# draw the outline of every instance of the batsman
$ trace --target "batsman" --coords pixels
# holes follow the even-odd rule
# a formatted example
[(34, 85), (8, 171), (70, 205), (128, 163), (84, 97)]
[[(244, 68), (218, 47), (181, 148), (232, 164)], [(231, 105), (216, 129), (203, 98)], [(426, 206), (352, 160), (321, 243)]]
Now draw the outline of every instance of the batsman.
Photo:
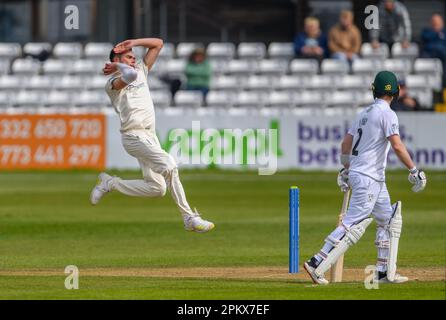
[(351, 199), (346, 213), (342, 219), (340, 225), (325, 239), (325, 243), (321, 250), (303, 265), (315, 284), (329, 284), (324, 275), (337, 260), (353, 245), (358, 242), (371, 222), (375, 218), (377, 225), (376, 239), (375, 244), (378, 251), (376, 281), (380, 283), (400, 283), (408, 281), (408, 278), (396, 273), (396, 267), (399, 239), (402, 228), (401, 200), (392, 205), (385, 181), (385, 172), (388, 153), (391, 146), (398, 158), (409, 170), (408, 181), (413, 184), (412, 191), (419, 192), (425, 188), (427, 180), (424, 172), (416, 167), (400, 137), (398, 119), (396, 114), (390, 107), (391, 101), (399, 96), (399, 88), (396, 76), (390, 71), (381, 71), (376, 76), (372, 85), (374, 103), (363, 110), (357, 117), (345, 136), (341, 146), (341, 156), (340, 160), (343, 166), (338, 175), (337, 182), (343, 192), (351, 188)]

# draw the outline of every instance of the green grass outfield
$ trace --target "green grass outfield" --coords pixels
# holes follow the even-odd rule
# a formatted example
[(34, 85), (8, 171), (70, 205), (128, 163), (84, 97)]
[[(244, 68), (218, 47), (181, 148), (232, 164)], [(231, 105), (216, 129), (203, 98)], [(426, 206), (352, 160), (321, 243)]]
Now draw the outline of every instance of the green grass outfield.
[[(107, 195), (96, 208), (89, 205), (89, 193), (96, 180), (97, 172), (0, 172), (0, 299), (445, 299), (446, 223), (445, 197), (446, 172), (428, 172), (428, 186), (424, 192), (416, 194), (411, 191), (406, 172), (390, 172), (387, 179), (392, 201), (402, 200), (404, 221), (398, 264), (402, 270), (411, 270), (422, 275), (420, 279), (399, 285), (380, 285), (379, 290), (366, 290), (362, 281), (356, 280), (324, 287), (314, 287), (306, 276), (299, 276), (295, 279), (286, 275), (288, 259), (288, 187), (297, 184), (301, 189), (300, 258), (302, 262), (320, 248), (326, 235), (334, 228), (343, 197), (336, 185), (336, 173), (312, 172), (284, 172), (271, 176), (258, 176), (256, 172), (233, 172), (213, 170), (195, 171), (183, 170), (180, 174), (190, 204), (197, 207), (204, 217), (216, 223), (216, 229), (207, 234), (190, 233), (183, 230), (181, 217), (170, 196), (157, 199), (127, 197), (115, 192)], [(375, 263), (376, 251), (374, 245), (375, 225), (372, 224), (360, 242), (348, 252), (345, 258), (345, 267), (362, 270), (367, 266)], [(79, 290), (66, 290), (64, 268), (68, 265), (76, 265), (80, 271)], [(246, 270), (248, 277), (213, 276), (213, 271), (226, 268)], [(275, 270), (276, 277), (253, 277), (248, 273), (259, 268)], [(140, 178), (140, 172), (114, 172), (125, 178)], [(188, 276), (188, 270), (205, 270), (202, 277)], [(166, 275), (149, 273), (155, 270), (166, 270)], [(285, 270), (283, 277), (277, 275), (277, 270)], [(433, 270), (437, 275), (431, 279), (428, 275)], [(177, 277), (170, 271), (181, 272)], [(108, 270), (108, 274), (101, 274), (101, 270)]]

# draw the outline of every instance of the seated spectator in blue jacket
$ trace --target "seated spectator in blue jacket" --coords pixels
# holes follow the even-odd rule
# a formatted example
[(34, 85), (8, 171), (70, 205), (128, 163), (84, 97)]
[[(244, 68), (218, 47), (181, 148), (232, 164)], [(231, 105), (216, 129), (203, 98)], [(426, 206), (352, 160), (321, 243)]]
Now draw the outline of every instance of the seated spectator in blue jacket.
[(294, 48), (296, 57), (303, 58), (314, 58), (320, 60), (328, 56), (328, 44), (326, 35), (320, 30), (320, 24), (318, 19), (313, 17), (307, 17), (304, 22), (304, 32), (298, 34), (294, 41)]
[(434, 14), (431, 18), (431, 27), (424, 29), (421, 36), (422, 42), (422, 57), (431, 58), (438, 58), (442, 61), (443, 65), (443, 86), (446, 86), (446, 30), (443, 19), (440, 14)]

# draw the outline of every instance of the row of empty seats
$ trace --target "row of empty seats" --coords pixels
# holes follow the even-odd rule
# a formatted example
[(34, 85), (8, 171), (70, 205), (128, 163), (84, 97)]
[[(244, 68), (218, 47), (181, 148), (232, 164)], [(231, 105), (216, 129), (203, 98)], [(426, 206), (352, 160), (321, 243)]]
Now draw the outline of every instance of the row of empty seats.
[[(168, 107), (174, 105), (178, 107), (187, 107), (198, 108), (203, 106), (224, 108), (237, 107), (249, 107), (253, 108), (270, 107), (312, 107), (316, 108), (327, 107), (336, 107), (353, 108), (370, 104), (373, 100), (371, 92), (366, 90), (356, 91), (345, 90), (341, 91), (302, 90), (297, 92), (285, 91), (276, 91), (266, 92), (248, 91), (232, 92), (212, 90), (207, 94), (206, 101), (200, 91), (179, 90), (172, 101), (170, 91), (160, 90), (151, 91), (152, 98), (156, 107)], [(0, 108), (29, 107), (110, 107), (109, 97), (102, 91), (87, 91), (71, 92), (54, 90), (47, 92), (28, 90), (22, 90), (18, 92), (0, 91)], [(413, 92), (423, 106), (431, 105), (432, 92), (427, 89)]]
[[(281, 90), (292, 91), (296, 91), (310, 89), (323, 89), (332, 91), (337, 89), (350, 90), (354, 90), (369, 89), (374, 76), (358, 75), (284, 75), (279, 76), (269, 75), (248, 75), (244, 76), (224, 75), (219, 75), (212, 78), (211, 83), (211, 89), (215, 90), (235, 92), (242, 90), (261, 91)], [(26, 89), (31, 90), (41, 90), (46, 91), (54, 89), (62, 90), (75, 91), (82, 89), (89, 90), (104, 90), (105, 85), (108, 78), (100, 75), (89, 76), (71, 75), (56, 75), (52, 76), (46, 75), (23, 76), (15, 75), (4, 75), (0, 77), (0, 90)], [(435, 88), (437, 79), (429, 75), (423, 74), (416, 74), (405, 76), (406, 86), (410, 89), (430, 89)], [(168, 84), (162, 81), (157, 77), (153, 76), (149, 76), (148, 82), (151, 90), (159, 90), (168, 88)]]
[[(319, 67), (318, 60), (310, 59), (295, 59), (288, 62), (280, 60), (273, 60), (269, 59), (260, 61), (232, 60), (227, 62), (219, 61), (213, 61), (213, 67), (214, 75), (224, 75), (247, 76), (256, 74), (274, 76), (279, 76), (287, 74), (304, 76), (320, 74), (329, 75), (349, 75), (349, 65), (342, 61), (334, 59), (324, 59)], [(389, 70), (395, 72), (399, 78), (404, 78), (411, 74), (423, 75), (435, 80), (435, 83), (432, 87), (437, 90), (441, 90), (442, 62), (438, 59), (419, 58), (413, 61), (405, 59), (388, 59), (384, 60), (366, 59), (355, 60), (352, 66), (352, 74), (368, 77), (373, 77), (378, 70)], [(17, 59), (12, 63), (11, 70), (13, 75), (24, 75), (28, 76), (40, 74), (49, 75), (100, 75), (105, 62), (98, 60), (76, 60), (71, 63), (62, 60), (50, 59), (42, 63), (34, 59)], [(186, 65), (186, 60), (174, 59), (167, 61), (157, 61), (151, 71), (151, 75), (175, 77), (184, 78), (184, 72)], [(4, 62), (0, 62), (0, 74), (8, 74), (9, 66)]]
[[(14, 58), (29, 54), (36, 55), (43, 50), (51, 52), (54, 57), (61, 59), (100, 58), (104, 59), (108, 57), (109, 53), (113, 46), (111, 43), (98, 43), (96, 42), (88, 43), (84, 46), (80, 43), (73, 42), (67, 43), (62, 42), (54, 45), (47, 43), (27, 43), (23, 47), (18, 43), (0, 43), (0, 58)], [(264, 43), (254, 42), (241, 42), (237, 47), (234, 43), (226, 42), (214, 42), (207, 45), (206, 52), (210, 59), (223, 59), (230, 60), (235, 58), (236, 56), (241, 59), (263, 59), (267, 57), (274, 59), (290, 59), (295, 55), (294, 50), (293, 43), (289, 42), (272, 42), (268, 46)], [(370, 43), (363, 43), (360, 52), (362, 57), (367, 58), (378, 58), (385, 59), (391, 56), (395, 58), (408, 58), (413, 59), (419, 56), (419, 49), (417, 43), (411, 43), (408, 48), (404, 48), (398, 43), (394, 44), (391, 49), (384, 43), (378, 48), (373, 48)], [(160, 59), (184, 58), (188, 57), (195, 48), (204, 47), (203, 43), (187, 42), (183, 42), (176, 46), (172, 43), (165, 43), (163, 48), (160, 53)], [(138, 47), (134, 49), (141, 55), (146, 49)]]

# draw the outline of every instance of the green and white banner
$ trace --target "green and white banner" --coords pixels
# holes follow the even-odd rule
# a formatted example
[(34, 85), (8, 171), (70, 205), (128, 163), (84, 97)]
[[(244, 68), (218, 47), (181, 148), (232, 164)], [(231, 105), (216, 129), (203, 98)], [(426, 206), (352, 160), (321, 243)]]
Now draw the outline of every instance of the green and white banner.
[[(223, 168), (258, 169), (260, 174), (273, 174), (275, 170), (296, 168), (301, 169), (334, 170), (340, 167), (339, 159), (340, 143), (351, 122), (354, 118), (354, 114), (346, 115), (337, 115), (311, 114), (301, 115), (297, 113), (263, 114), (259, 112), (242, 114), (193, 112), (168, 112), (160, 109), (157, 113), (156, 131), (162, 147), (176, 159), (180, 167), (200, 167), (215, 166)], [(446, 169), (446, 114), (432, 113), (399, 113), (401, 136), (418, 166), (427, 169)], [(137, 162), (122, 149), (118, 118), (110, 113), (107, 117), (107, 149), (106, 166), (110, 168), (138, 168)], [(392, 151), (388, 159), (388, 168), (402, 168)]]

